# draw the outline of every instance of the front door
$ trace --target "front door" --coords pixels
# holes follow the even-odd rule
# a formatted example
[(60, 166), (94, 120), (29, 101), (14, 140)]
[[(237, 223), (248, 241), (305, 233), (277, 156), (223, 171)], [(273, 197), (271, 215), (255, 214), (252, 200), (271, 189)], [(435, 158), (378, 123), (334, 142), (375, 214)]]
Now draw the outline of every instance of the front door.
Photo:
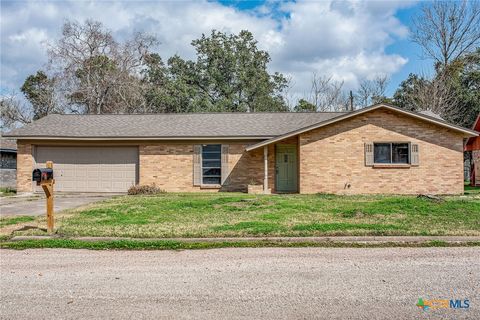
[(297, 149), (296, 145), (276, 145), (276, 192), (297, 192)]

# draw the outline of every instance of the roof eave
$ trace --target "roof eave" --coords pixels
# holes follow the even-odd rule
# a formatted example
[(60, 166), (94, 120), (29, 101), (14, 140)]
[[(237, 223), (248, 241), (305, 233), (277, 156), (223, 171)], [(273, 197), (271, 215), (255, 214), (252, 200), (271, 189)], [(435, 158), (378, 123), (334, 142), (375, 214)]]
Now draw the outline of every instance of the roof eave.
[(13, 135), (8, 137), (14, 138), (18, 140), (63, 140), (86, 141), (102, 141), (106, 140), (110, 141), (113, 140), (117, 141), (134, 140), (174, 140), (178, 141), (183, 140), (266, 140), (274, 138), (276, 136), (189, 136), (167, 137), (158, 136), (152, 137), (147, 136), (147, 137), (138, 136), (130, 137), (112, 137), (108, 136), (100, 137), (89, 137), (67, 136), (31, 136)]

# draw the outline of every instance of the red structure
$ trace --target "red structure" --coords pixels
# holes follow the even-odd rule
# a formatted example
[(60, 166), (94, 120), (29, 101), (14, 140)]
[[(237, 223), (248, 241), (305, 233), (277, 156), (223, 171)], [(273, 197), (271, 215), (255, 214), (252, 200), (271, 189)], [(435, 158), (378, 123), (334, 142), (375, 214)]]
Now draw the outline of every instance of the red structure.
[[(472, 151), (472, 158), (470, 180), (472, 186), (480, 186), (480, 136), (476, 136), (478, 137), (473, 137), (469, 138), (465, 146), (465, 151)], [(480, 131), (480, 113), (476, 120), (472, 129), (478, 132)]]

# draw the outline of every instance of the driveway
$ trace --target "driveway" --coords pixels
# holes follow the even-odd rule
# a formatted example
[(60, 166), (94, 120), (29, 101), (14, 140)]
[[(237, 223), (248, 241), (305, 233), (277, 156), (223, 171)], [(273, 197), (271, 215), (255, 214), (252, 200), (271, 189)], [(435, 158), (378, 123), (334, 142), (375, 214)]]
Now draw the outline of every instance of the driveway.
[[(30, 196), (0, 197), (0, 216), (25, 215), (42, 215), (46, 213), (46, 201), (44, 195), (34, 195)], [(54, 204), (54, 210), (57, 212), (67, 209), (73, 208), (87, 204), (107, 199), (113, 197), (115, 194), (60, 194), (55, 195)]]
[[(344, 248), (238, 248), (180, 251), (97, 251), (57, 249), (11, 250), (0, 250), (0, 319), (232, 319), (480, 319), (480, 313), (480, 257), (480, 247), (462, 248), (374, 248), (366, 249)], [(469, 299), (470, 309), (441, 309), (424, 311), (415, 305), (419, 299)]]

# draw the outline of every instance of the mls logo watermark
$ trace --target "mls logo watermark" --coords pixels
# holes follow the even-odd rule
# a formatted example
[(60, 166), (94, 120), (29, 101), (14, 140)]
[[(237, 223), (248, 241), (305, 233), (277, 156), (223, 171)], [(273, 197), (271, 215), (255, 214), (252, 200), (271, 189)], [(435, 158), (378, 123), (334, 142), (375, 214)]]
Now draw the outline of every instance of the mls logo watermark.
[(467, 299), (462, 300), (458, 299), (428, 299), (430, 300), (419, 298), (416, 306), (425, 311), (429, 310), (442, 309), (466, 309), (470, 308), (470, 301)]

